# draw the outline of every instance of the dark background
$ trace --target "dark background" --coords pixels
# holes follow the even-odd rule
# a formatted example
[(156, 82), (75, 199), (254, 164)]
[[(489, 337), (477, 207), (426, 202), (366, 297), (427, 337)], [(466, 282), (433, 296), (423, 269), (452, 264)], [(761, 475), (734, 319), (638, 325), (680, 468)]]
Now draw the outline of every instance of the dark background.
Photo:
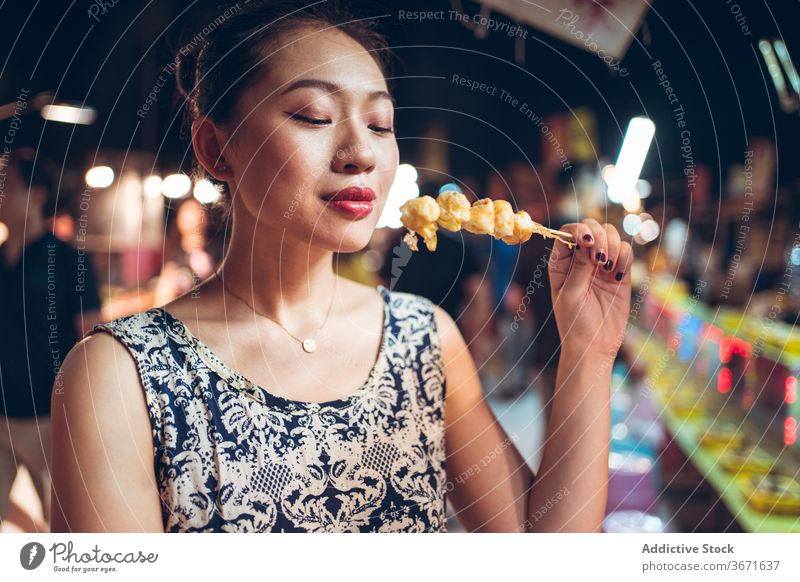
[[(656, 146), (650, 153), (643, 175), (677, 177), (683, 168), (678, 131), (670, 106), (649, 64), (660, 59), (687, 114), (695, 161), (709, 163), (718, 177), (729, 164), (742, 162), (747, 136), (769, 136), (778, 142), (779, 163), (778, 182), (784, 184), (800, 177), (798, 115), (783, 114), (756, 45), (760, 38), (782, 36), (800, 66), (800, 41), (796, 32), (800, 2), (737, 1), (753, 35), (744, 37), (725, 0), (699, 2), (656, 0), (622, 64), (631, 72), (625, 79), (610, 73), (599, 57), (529, 27), (524, 72), (514, 64), (514, 39), (499, 31), (480, 41), (463, 25), (450, 21), (411, 22), (398, 20), (397, 10), (451, 10), (448, 0), (353, 3), (372, 14), (385, 15), (382, 31), (388, 36), (400, 60), (394, 90), (398, 102), (397, 127), (402, 161), (414, 163), (421, 137), (434, 118), (450, 127), (452, 173), (482, 176), (514, 159), (538, 159), (541, 138), (533, 124), (494, 97), (455, 88), (448, 81), (454, 73), (504, 87), (542, 114), (588, 105), (598, 116), (599, 135), (596, 147), (603, 156), (615, 158), (628, 118), (645, 113), (657, 123)], [(15, 145), (35, 145), (69, 171), (83, 173), (99, 148), (142, 149), (155, 152), (162, 173), (186, 167), (186, 144), (178, 136), (178, 119), (171, 85), (161, 91), (157, 108), (142, 121), (136, 115), (165, 65), (171, 62), (187, 14), (215, 13), (216, 3), (167, 0), (144, 2), (120, 0), (94, 21), (87, 12), (92, 2), (81, 0), (70, 2), (6, 2), (0, 5), (0, 103), (13, 102), (21, 87), (34, 93), (51, 89), (59, 99), (86, 103), (98, 109), (98, 120), (90, 127), (43, 122), (38, 116), (29, 116)], [(464, 11), (472, 15), (480, 9), (475, 2), (463, 2)], [(443, 79), (420, 79), (424, 76), (447, 77)], [(492, 17), (508, 20), (494, 11)]]

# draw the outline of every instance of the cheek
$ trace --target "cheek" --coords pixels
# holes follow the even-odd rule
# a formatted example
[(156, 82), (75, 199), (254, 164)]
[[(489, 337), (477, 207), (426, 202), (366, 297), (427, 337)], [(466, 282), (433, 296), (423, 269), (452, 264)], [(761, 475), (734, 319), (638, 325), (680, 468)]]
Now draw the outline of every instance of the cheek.
[(270, 212), (279, 211), (283, 208), (290, 208), (294, 211), (303, 206), (303, 201), (313, 197), (320, 177), (329, 167), (330, 162), (326, 142), (322, 139), (312, 139), (284, 129), (264, 128), (259, 135), (272, 135), (268, 140), (261, 142), (249, 139), (239, 147), (239, 162), (243, 169), (241, 185), (251, 207), (257, 197), (259, 205), (263, 200), (270, 205)]
[(330, 167), (329, 145), (326, 138), (320, 134), (302, 134), (287, 128), (276, 131), (262, 149), (262, 156), (266, 155), (273, 164), (278, 160), (277, 169), (280, 176), (292, 172), (304, 175), (320, 175)]
[(385, 202), (394, 179), (399, 162), (399, 153), (396, 141), (392, 139), (392, 142), (382, 149), (379, 156), (378, 165), (376, 169), (378, 173), (378, 180), (381, 186), (381, 190), (383, 194), (383, 202)]

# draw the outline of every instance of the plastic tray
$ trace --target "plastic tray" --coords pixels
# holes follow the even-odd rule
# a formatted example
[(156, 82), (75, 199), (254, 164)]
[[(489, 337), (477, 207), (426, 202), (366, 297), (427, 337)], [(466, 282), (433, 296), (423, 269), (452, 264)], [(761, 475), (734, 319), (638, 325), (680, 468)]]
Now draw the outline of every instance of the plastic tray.
[(741, 478), (740, 483), (742, 491), (750, 506), (757, 511), (764, 513), (774, 513), (800, 515), (800, 484), (793, 478), (781, 475), (769, 474), (755, 474)]

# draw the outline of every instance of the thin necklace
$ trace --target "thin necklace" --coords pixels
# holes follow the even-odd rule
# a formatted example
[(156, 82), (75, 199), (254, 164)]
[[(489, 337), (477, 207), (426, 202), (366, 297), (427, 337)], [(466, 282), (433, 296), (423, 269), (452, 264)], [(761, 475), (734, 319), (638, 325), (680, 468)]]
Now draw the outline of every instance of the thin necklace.
[(215, 275), (219, 280), (222, 285), (223, 289), (244, 303), (256, 313), (272, 321), (281, 327), (287, 334), (300, 343), (303, 349), (307, 353), (313, 353), (316, 349), (316, 337), (327, 322), (331, 312), (335, 296), (335, 290), (334, 292), (324, 320), (311, 337), (301, 338), (296, 336), (281, 322), (266, 314), (260, 312), (242, 297), (232, 291), (226, 286), (222, 277), (216, 270)]

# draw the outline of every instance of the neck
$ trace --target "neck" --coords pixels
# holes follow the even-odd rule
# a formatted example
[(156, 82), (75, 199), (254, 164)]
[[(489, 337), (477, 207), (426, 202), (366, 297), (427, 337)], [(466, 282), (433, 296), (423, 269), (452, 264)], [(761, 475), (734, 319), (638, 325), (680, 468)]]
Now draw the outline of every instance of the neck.
[(282, 229), (270, 229), (256, 223), (248, 213), (241, 212), (234, 223), (226, 255), (219, 272), (223, 282), (227, 302), (234, 298), (247, 303), (249, 308), (284, 324), (290, 329), (301, 331), (309, 325), (309, 319), (318, 322), (326, 315), (336, 289), (337, 277), (333, 270), (331, 251), (312, 246), (308, 242), (292, 238), (290, 234)]

